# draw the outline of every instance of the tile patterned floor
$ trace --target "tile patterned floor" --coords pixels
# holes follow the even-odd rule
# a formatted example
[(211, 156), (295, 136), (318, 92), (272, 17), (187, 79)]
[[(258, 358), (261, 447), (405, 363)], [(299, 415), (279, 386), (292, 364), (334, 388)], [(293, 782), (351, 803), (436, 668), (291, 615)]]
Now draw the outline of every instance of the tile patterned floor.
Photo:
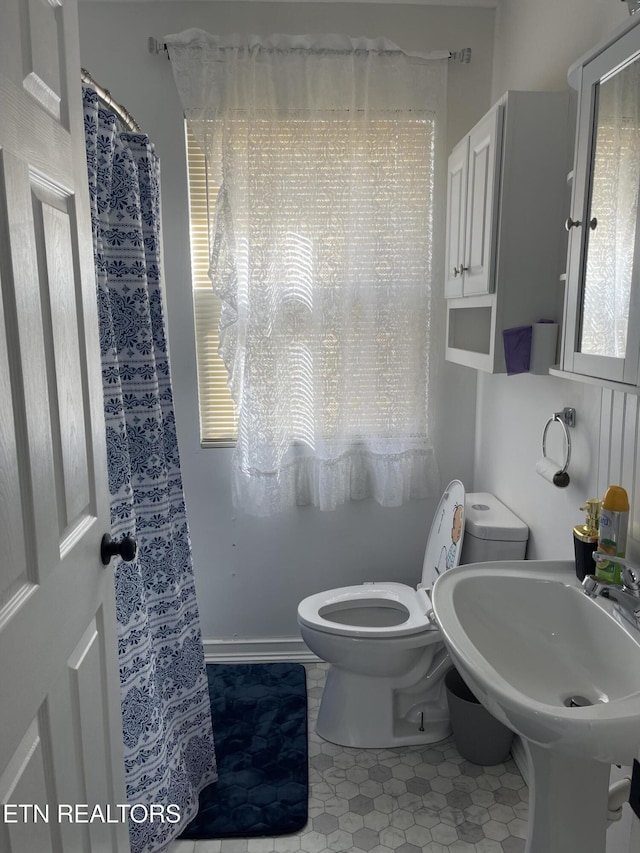
[(528, 790), (514, 762), (510, 758), (505, 764), (483, 767), (467, 762), (460, 756), (451, 740), (432, 745), (379, 750), (364, 750), (337, 746), (324, 741), (315, 734), (315, 724), (327, 665), (306, 666), (309, 704), (309, 737), (310, 781), (309, 821), (298, 835), (271, 838), (176, 842), (168, 848), (167, 853), (352, 853), (524, 853), (527, 827)]

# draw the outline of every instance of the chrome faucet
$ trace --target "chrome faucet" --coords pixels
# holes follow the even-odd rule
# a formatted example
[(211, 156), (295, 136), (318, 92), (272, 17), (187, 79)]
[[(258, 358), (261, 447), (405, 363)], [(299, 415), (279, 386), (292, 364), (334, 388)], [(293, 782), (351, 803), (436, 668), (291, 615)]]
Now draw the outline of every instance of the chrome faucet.
[(591, 597), (603, 596), (615, 602), (621, 615), (637, 628), (640, 629), (640, 568), (628, 560), (601, 552), (597, 551), (593, 553), (593, 558), (596, 563), (611, 562), (621, 566), (622, 586), (604, 581), (592, 575), (587, 575), (582, 583), (585, 593)]

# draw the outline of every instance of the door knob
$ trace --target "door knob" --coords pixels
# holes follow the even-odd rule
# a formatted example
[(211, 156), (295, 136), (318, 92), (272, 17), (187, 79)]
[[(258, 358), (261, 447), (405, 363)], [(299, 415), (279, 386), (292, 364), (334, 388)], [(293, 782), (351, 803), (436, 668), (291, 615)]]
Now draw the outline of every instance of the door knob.
[(109, 533), (105, 533), (101, 540), (100, 555), (103, 565), (108, 565), (112, 557), (116, 556), (120, 556), (123, 561), (128, 562), (132, 561), (136, 557), (137, 551), (137, 544), (135, 539), (129, 535), (124, 536), (119, 542), (114, 541)]

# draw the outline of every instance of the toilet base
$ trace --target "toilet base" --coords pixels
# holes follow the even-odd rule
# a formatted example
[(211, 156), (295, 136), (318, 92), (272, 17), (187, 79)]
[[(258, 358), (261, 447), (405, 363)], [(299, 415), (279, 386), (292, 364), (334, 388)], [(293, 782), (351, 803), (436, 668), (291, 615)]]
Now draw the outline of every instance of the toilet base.
[(402, 678), (385, 678), (362, 675), (332, 665), (328, 672), (319, 710), (316, 731), (323, 739), (342, 746), (361, 748), (386, 748), (434, 743), (445, 739), (452, 733), (444, 685), (444, 675), (450, 667), (447, 653), (443, 651), (428, 675), (416, 681), (413, 671)]

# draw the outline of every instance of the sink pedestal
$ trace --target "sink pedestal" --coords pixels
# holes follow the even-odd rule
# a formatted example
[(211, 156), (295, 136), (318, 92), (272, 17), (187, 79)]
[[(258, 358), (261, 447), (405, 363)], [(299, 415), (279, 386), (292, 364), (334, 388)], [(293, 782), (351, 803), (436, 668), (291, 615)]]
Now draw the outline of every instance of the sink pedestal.
[(566, 853), (573, 850), (582, 853), (605, 853), (606, 843), (608, 793), (610, 774), (610, 765), (587, 759), (565, 756), (554, 749), (544, 748), (523, 739), (523, 743), (529, 759), (530, 778), (529, 819), (528, 838), (525, 853)]

